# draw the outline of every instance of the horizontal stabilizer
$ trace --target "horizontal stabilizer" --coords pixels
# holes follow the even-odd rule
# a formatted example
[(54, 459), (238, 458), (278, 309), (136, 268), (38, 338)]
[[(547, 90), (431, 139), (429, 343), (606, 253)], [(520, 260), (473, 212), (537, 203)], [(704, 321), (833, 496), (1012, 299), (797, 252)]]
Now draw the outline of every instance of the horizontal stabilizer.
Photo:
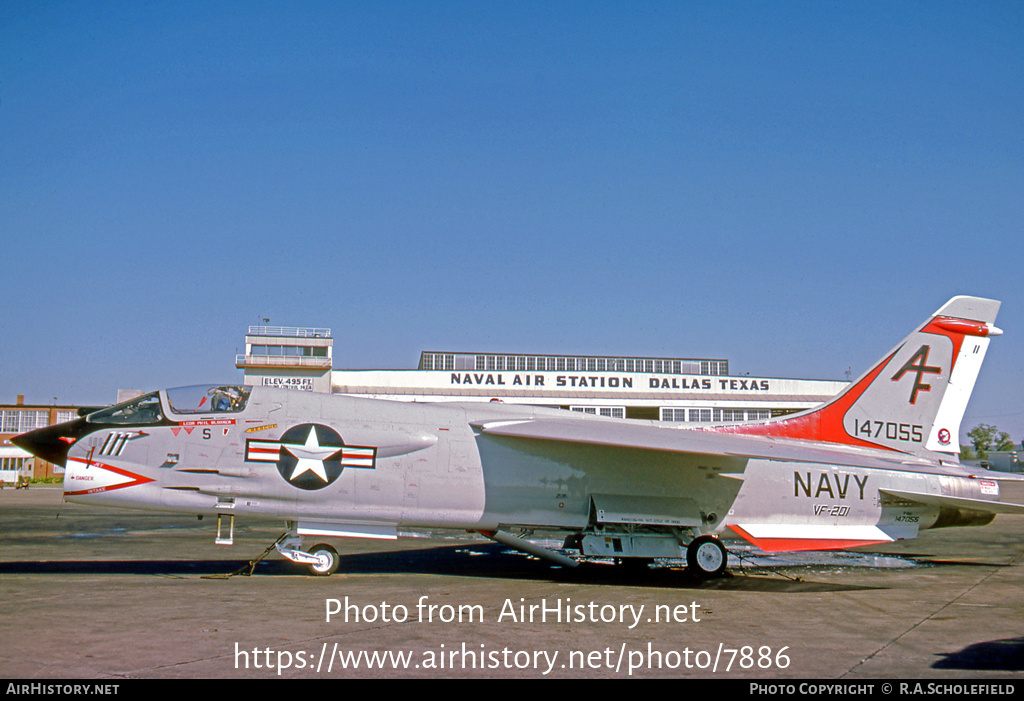
[(1024, 505), (1002, 502), (905, 491), (885, 488), (878, 491), (892, 496), (932, 506), (962, 509), (998, 514), (1009, 514), (1024, 515)]

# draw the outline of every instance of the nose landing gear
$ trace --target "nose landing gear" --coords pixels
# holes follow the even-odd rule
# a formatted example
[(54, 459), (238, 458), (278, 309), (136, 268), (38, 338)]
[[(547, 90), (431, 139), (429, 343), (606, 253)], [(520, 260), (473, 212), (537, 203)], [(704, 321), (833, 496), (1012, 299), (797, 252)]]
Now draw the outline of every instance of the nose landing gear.
[(275, 544), (277, 551), (288, 560), (306, 566), (308, 572), (314, 576), (328, 576), (337, 571), (340, 561), (337, 551), (331, 546), (323, 543), (315, 545), (308, 551), (302, 550), (302, 539), (294, 525), (290, 524), (289, 529)]

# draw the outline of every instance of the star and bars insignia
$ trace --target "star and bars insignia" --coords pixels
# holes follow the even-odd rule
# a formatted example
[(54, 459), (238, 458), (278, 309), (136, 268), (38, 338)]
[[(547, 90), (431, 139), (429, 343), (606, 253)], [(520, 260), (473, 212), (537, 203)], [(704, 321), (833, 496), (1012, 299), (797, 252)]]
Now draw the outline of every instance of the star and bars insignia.
[(281, 476), (292, 485), (302, 489), (313, 490), (325, 487), (337, 479), (345, 468), (374, 469), (377, 447), (346, 445), (339, 434), (330, 427), (320, 424), (303, 424), (287, 429), (278, 440), (247, 439), (246, 443), (245, 460), (252, 462), (275, 463)]

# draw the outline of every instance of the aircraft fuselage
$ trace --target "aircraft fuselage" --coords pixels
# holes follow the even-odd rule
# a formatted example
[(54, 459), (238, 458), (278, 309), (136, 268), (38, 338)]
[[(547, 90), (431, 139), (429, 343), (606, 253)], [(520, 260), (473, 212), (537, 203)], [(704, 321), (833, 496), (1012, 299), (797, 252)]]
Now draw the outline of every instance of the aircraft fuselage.
[[(485, 434), (474, 425), (566, 417), (566, 411), (501, 404), (418, 404), (254, 388), (240, 412), (176, 413), (165, 393), (161, 393), (162, 421), (100, 428), (77, 441), (69, 451), (64, 486), (68, 501), (209, 515), (221, 513), (350, 526), (353, 533), (387, 533), (400, 528), (445, 528), (490, 531), (509, 526), (577, 531), (596, 526), (662, 529), (702, 527), (712, 533), (729, 526), (746, 529), (749, 537), (799, 540), (800, 526), (833, 528), (836, 541), (881, 541), (911, 536), (940, 522), (940, 508), (886, 497), (880, 488), (987, 499), (999, 495), (995, 482), (954, 475), (887, 469), (870, 464), (878, 456), (861, 448), (846, 455), (847, 462), (785, 458), (801, 446), (790, 440), (779, 459), (732, 459), (626, 447), (539, 441)], [(655, 422), (629, 422), (672, 435), (673, 439), (698, 432)], [(623, 421), (573, 416), (575, 421)], [(602, 507), (615, 514), (594, 515)], [(731, 441), (750, 441), (745, 437), (726, 437)]]

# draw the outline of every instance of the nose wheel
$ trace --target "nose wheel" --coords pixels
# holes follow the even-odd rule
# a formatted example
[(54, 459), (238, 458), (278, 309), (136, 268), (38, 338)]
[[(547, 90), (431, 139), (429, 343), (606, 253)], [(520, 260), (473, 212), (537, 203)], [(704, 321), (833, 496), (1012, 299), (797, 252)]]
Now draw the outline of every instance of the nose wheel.
[(726, 549), (719, 539), (708, 535), (696, 537), (687, 547), (687, 560), (688, 568), (702, 578), (707, 579), (718, 577), (724, 573), (728, 564), (728, 554)]
[(323, 543), (315, 545), (308, 551), (302, 550), (302, 539), (298, 534), (294, 524), (289, 524), (289, 530), (284, 533), (272, 547), (276, 547), (279, 553), (289, 560), (298, 564), (304, 565), (309, 573), (314, 576), (328, 576), (336, 572), (340, 564), (340, 559), (336, 550), (331, 546)]
[(307, 564), (307, 568), (310, 574), (314, 576), (328, 576), (336, 572), (339, 566), (339, 557), (337, 552), (332, 546), (325, 544), (318, 544), (309, 551), (309, 554), (317, 559), (317, 562)]

